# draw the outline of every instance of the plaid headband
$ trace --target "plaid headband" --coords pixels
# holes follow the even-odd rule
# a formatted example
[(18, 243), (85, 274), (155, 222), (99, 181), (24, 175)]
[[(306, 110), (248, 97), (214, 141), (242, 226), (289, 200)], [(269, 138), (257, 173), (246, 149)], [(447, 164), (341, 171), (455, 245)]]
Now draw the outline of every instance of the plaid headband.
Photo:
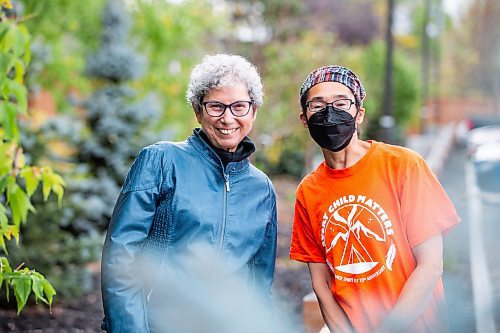
[(300, 98), (312, 87), (317, 84), (324, 82), (338, 82), (348, 87), (352, 92), (356, 100), (356, 105), (361, 105), (366, 95), (365, 91), (358, 77), (349, 69), (341, 66), (333, 65), (318, 68), (309, 74), (303, 84), (300, 90)]

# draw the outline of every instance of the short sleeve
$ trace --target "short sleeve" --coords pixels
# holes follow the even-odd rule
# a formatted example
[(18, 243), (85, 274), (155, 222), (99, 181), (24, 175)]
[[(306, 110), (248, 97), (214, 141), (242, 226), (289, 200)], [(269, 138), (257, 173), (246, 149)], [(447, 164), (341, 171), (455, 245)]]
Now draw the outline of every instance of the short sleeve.
[(409, 171), (403, 186), (401, 202), (403, 221), (406, 228), (407, 235), (411, 248), (416, 246), (439, 233), (444, 233), (458, 223), (460, 219), (449, 197), (425, 161), (420, 157), (414, 166)]
[(291, 259), (303, 262), (311, 262), (322, 263), (326, 262), (322, 248), (320, 247), (319, 240), (315, 235), (315, 234), (306, 210), (298, 197), (295, 202), (294, 219), (292, 230), (290, 253), (290, 257)]

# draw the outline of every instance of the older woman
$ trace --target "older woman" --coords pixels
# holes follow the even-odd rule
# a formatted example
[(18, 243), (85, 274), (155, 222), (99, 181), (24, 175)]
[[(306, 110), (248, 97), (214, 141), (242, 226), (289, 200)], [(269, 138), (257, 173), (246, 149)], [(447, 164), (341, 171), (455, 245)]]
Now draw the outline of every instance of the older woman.
[[(131, 167), (118, 199), (109, 226), (102, 256), (102, 291), (105, 316), (102, 327), (110, 332), (149, 332), (153, 326), (152, 321), (161, 321), (161, 332), (189, 332), (187, 319), (185, 328), (174, 326), (175, 319), (185, 316), (186, 308), (176, 311), (151, 310), (153, 304), (182, 303), (188, 297), (199, 300), (193, 303), (201, 310), (200, 304), (212, 302), (197, 287), (217, 281), (219, 286), (230, 277), (236, 276), (248, 287), (255, 287), (269, 296), (273, 278), (276, 252), (276, 202), (274, 189), (267, 176), (250, 164), (249, 157), (255, 150), (253, 142), (247, 137), (263, 102), (263, 90), (260, 77), (255, 67), (245, 59), (237, 55), (218, 54), (206, 57), (193, 69), (187, 91), (187, 98), (201, 127), (193, 129), (193, 134), (182, 142), (160, 142), (143, 149)], [(188, 296), (182, 293), (183, 288), (196, 292)], [(152, 313), (159, 314), (152, 320)], [(212, 331), (206, 326), (205, 332)]]

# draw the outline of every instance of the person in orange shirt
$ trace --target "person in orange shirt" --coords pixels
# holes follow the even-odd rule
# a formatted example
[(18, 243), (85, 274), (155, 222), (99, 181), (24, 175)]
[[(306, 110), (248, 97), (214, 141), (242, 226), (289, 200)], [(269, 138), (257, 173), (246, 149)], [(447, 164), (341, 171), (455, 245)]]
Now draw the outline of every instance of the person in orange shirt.
[(291, 259), (306, 262), (310, 272), (313, 289), (318, 299), (324, 320), (331, 332), (381, 333), (386, 332), (448, 332), (447, 314), (441, 277), (443, 269), (443, 233), (460, 221), (451, 201), (423, 158), (409, 149), (372, 140), (360, 141), (358, 128), (366, 116), (363, 103), (366, 93), (358, 77), (349, 68), (333, 65), (319, 68), (308, 75), (300, 90), (301, 120), (313, 139), (322, 149), (324, 160), (317, 168), (304, 178), (297, 188), (290, 254)]

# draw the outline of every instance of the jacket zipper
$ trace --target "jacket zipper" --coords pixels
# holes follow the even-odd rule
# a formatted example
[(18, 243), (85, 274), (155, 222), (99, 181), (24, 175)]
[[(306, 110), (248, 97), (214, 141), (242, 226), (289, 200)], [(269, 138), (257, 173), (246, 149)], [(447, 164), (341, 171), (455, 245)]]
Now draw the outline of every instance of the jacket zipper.
[(227, 192), (231, 191), (230, 190), (229, 178), (229, 174), (224, 174), (225, 179), (226, 191)]
[(226, 224), (227, 216), (227, 193), (230, 191), (229, 174), (224, 173), (225, 182), (224, 201), (223, 216), (220, 241), (218, 254), (216, 267), (215, 274), (215, 278), (217, 275), (218, 269), (221, 255), (223, 247), (224, 237)]

